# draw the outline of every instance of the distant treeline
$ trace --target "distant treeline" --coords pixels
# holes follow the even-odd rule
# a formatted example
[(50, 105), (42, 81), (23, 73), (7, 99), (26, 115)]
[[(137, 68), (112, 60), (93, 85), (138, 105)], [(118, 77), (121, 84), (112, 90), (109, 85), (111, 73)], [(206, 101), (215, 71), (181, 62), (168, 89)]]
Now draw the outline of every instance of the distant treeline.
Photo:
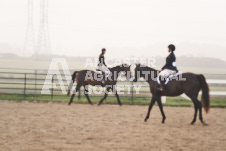
[[(177, 59), (177, 65), (181, 67), (189, 67), (208, 68), (226, 68), (226, 61), (220, 60), (222, 59), (212, 58), (196, 57), (178, 56)], [(51, 58), (66, 58), (67, 61), (79, 62), (80, 63), (85, 63), (88, 57), (73, 57), (66, 56), (60, 55), (35, 55), (28, 57), (24, 57), (18, 56), (14, 54), (10, 53), (0, 53), (0, 59), (13, 60), (31, 60), (40, 61), (51, 60)], [(156, 66), (162, 66), (165, 62), (165, 58), (161, 57), (155, 57), (156, 61)], [(95, 58), (93, 57), (89, 57), (90, 58)]]

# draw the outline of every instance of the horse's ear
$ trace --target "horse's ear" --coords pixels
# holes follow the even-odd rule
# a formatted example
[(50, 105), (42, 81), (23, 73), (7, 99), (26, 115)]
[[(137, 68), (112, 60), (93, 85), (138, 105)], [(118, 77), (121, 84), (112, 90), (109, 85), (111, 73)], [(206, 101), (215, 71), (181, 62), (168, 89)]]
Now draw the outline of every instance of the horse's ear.
[(122, 64), (123, 67), (130, 67), (130, 65), (126, 64)]

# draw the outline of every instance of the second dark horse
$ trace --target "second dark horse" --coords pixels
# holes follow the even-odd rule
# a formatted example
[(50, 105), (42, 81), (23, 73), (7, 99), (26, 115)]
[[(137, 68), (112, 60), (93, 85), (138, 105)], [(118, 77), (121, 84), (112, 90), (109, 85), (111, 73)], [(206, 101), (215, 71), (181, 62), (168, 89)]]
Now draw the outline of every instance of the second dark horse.
[[(100, 105), (103, 101), (108, 96), (108, 92), (112, 89), (112, 91), (115, 95), (117, 98), (118, 104), (121, 105), (121, 103), (119, 97), (115, 88), (116, 82), (117, 84), (117, 79), (120, 73), (123, 72), (124, 72), (127, 79), (131, 78), (130, 70), (130, 66), (126, 64), (124, 64), (111, 68), (109, 68), (111, 72), (111, 73), (107, 80), (103, 83), (102, 84), (101, 79), (96, 78), (94, 78), (98, 76), (94, 71), (88, 70), (75, 71), (72, 75), (72, 80), (68, 90), (68, 95), (69, 95), (73, 85), (73, 84), (76, 79), (77, 83), (76, 88), (72, 95), (70, 99), (69, 106), (73, 101), (73, 97), (74, 99), (75, 93), (81, 88), (79, 87), (83, 86), (85, 91), (85, 95), (89, 103), (92, 104), (92, 103), (88, 95), (88, 90), (87, 86), (90, 85), (95, 86), (99, 85), (103, 87), (106, 87), (104, 98), (101, 99), (98, 105)], [(91, 77), (87, 78), (89, 74), (90, 76)]]
[[(152, 68), (138, 64), (137, 63), (135, 70), (135, 77), (134, 82), (137, 82), (138, 78), (142, 77), (143, 78), (149, 83), (151, 94), (152, 92), (152, 98), (149, 106), (147, 115), (145, 119), (146, 122), (150, 116), (150, 112), (152, 108), (156, 101), (157, 101), (158, 104), (162, 115), (162, 122), (163, 124), (166, 118), (166, 117), (164, 113), (162, 104), (161, 100), (161, 96), (178, 96), (184, 93), (191, 99), (194, 104), (195, 112), (194, 117), (191, 123), (193, 125), (196, 121), (197, 113), (199, 110), (199, 118), (203, 125), (206, 125), (204, 121), (203, 122), (202, 111), (202, 105), (207, 114), (210, 108), (209, 89), (208, 85), (206, 82), (205, 78), (202, 74), (184, 73), (181, 76), (187, 80), (177, 80), (175, 79), (169, 82), (166, 86), (166, 90), (159, 92), (157, 89), (159, 85), (155, 79), (156, 79), (159, 71)], [(197, 98), (200, 90), (202, 90), (201, 103)]]

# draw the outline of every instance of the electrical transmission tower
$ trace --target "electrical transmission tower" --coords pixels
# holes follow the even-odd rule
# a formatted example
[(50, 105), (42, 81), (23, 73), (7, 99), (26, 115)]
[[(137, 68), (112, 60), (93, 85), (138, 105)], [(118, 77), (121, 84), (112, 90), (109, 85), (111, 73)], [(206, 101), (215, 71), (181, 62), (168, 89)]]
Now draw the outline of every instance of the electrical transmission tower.
[(33, 25), (33, 0), (28, 0), (28, 16), (27, 29), (26, 34), (24, 47), (23, 54), (25, 56), (31, 56), (33, 53), (34, 55), (35, 49), (34, 32)]
[(38, 39), (37, 47), (36, 52), (38, 54), (44, 54), (46, 55), (51, 54), (50, 45), (49, 31), (48, 26), (48, 0), (40, 0), (40, 23)]

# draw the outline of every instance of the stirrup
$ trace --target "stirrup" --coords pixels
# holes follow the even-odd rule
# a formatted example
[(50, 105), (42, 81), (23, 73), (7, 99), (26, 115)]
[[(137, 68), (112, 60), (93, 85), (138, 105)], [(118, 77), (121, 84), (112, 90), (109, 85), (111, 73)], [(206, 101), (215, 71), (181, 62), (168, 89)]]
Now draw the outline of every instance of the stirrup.
[(166, 87), (164, 83), (162, 81), (161, 83), (157, 89), (157, 90), (161, 92), (162, 91), (166, 90)]
[(157, 90), (157, 91), (161, 91), (162, 93), (163, 89), (162, 87), (158, 87)]
[(103, 78), (101, 81), (102, 84), (105, 84), (105, 80)]

